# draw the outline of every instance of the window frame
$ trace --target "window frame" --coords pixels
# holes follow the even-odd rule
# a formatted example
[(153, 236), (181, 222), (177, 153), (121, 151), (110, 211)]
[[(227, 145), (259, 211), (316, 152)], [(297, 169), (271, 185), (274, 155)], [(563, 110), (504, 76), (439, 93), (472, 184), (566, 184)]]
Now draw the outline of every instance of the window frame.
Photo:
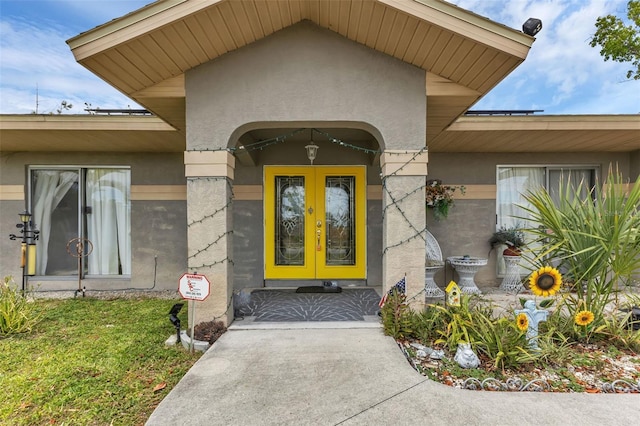
[[(591, 185), (595, 185), (601, 177), (601, 165), (594, 163), (548, 164), (549, 163), (528, 163), (526, 164), (496, 164), (496, 178), (495, 182), (496, 186), (495, 215), (495, 230), (499, 229), (503, 222), (499, 215), (500, 195), (500, 173), (501, 169), (514, 168), (538, 168), (543, 169), (544, 177), (544, 189), (549, 190), (550, 182), (550, 171), (565, 170), (591, 170)], [(504, 270), (501, 270), (501, 266), (504, 262), (502, 259), (502, 251), (496, 250), (496, 276), (499, 278), (504, 278), (505, 274)], [(523, 270), (523, 265), (521, 265), (521, 273)]]
[[(83, 238), (87, 238), (86, 220), (84, 217), (84, 213), (86, 206), (86, 177), (87, 171), (91, 169), (95, 170), (104, 169), (125, 170), (129, 172), (129, 192), (128, 207), (129, 221), (131, 224), (132, 209), (131, 186), (131, 166), (127, 165), (72, 164), (58, 164), (52, 165), (39, 164), (35, 165), (28, 165), (26, 170), (27, 196), (27, 204), (28, 211), (33, 212), (34, 195), (33, 176), (33, 172), (39, 170), (65, 170), (76, 171), (78, 174), (78, 201), (77, 212), (79, 220), (77, 234)], [(109, 280), (131, 279), (131, 274), (89, 274), (87, 270), (86, 256), (81, 268), (80, 279), (111, 279)], [(38, 275), (34, 276), (35, 279), (46, 280), (59, 280), (78, 279), (78, 273), (71, 275)], [(129, 244), (131, 247), (132, 241), (132, 237), (130, 232), (129, 237)], [(129, 261), (132, 265), (132, 252), (129, 252), (130, 257)]]

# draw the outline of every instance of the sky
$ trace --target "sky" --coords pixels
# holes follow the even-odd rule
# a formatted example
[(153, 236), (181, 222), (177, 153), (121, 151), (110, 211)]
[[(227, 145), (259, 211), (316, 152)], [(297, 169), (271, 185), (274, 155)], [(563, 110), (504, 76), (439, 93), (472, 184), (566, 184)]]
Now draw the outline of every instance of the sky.
[[(626, 72), (632, 66), (604, 60), (599, 53), (599, 48), (589, 47), (589, 41), (594, 32), (596, 17), (611, 14), (626, 17), (626, 0), (452, 0), (453, 4), (520, 31), (523, 23), (530, 17), (542, 19), (543, 27), (524, 62), (471, 109), (496, 110), (543, 110), (545, 114), (640, 114), (640, 81), (626, 80)], [(107, 109), (140, 108), (137, 104), (98, 78), (75, 61), (65, 40), (149, 4), (151, 0), (0, 0), (0, 114), (55, 113), (63, 100), (74, 106), (63, 113), (84, 114), (87, 107)]]

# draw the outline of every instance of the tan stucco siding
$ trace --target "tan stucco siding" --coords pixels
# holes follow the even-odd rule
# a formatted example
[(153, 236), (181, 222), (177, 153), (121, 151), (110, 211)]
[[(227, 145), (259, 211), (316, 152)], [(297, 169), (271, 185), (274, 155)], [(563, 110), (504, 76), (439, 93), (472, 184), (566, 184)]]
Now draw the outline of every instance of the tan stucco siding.
[(276, 33), (272, 36), (189, 71), (186, 76), (187, 105), (187, 150), (213, 149), (226, 147), (247, 131), (261, 127), (266, 123), (343, 122), (368, 131), (389, 149), (418, 149), (425, 146), (426, 114), (425, 71), (358, 44), (307, 22), (303, 22)]
[[(174, 290), (177, 286), (177, 279), (186, 269), (186, 257), (187, 253), (186, 186), (182, 153), (81, 153), (21, 152), (21, 153), (0, 153), (0, 234), (5, 235), (16, 232), (15, 225), (18, 221), (18, 213), (25, 209), (26, 170), (29, 166), (89, 168), (121, 166), (131, 168), (131, 215), (132, 269), (130, 277), (104, 278), (82, 280), (89, 291), (95, 289), (150, 288), (157, 290)], [(0, 241), (0, 269), (3, 275), (12, 275), (19, 278), (21, 274), (19, 266), (19, 243), (3, 237)], [(34, 277), (33, 282), (42, 290), (75, 290), (78, 285), (77, 279), (62, 279), (58, 277)], [(59, 249), (64, 253), (65, 247)]]
[(0, 185), (0, 201), (17, 200), (24, 200), (24, 185)]
[[(618, 167), (625, 177), (630, 177), (633, 182), (633, 158), (627, 153), (520, 153), (436, 153), (430, 152), (429, 179), (441, 179), (445, 185), (465, 185), (467, 194), (463, 195), (456, 192), (456, 201), (447, 218), (443, 220), (436, 220), (431, 209), (427, 213), (427, 227), (438, 240), (445, 257), (468, 254), (474, 256), (490, 258), (488, 265), (480, 269), (476, 277), (480, 285), (496, 285), (500, 282), (496, 277), (496, 261), (494, 252), (489, 252), (490, 247), (487, 241), (496, 227), (496, 166), (501, 165), (523, 165), (538, 166), (579, 165), (599, 168), (601, 176), (606, 173), (610, 164)], [(444, 276), (436, 276), (437, 282), (444, 282)], [(451, 279), (453, 273), (447, 269), (447, 279)]]

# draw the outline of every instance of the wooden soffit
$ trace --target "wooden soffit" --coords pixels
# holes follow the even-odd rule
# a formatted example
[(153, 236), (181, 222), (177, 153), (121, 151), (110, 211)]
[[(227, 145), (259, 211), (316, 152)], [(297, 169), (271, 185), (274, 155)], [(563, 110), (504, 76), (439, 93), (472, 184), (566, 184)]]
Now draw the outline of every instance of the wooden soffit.
[[(307, 20), (356, 42), (426, 70), (437, 87), (433, 95), (427, 80), (428, 114), (428, 135), (435, 136), (505, 77), (524, 60), (534, 39), (524, 34), (440, 0), (161, 0), (71, 39), (68, 43), (77, 61), (109, 83), (178, 129), (185, 129), (184, 72), (247, 45), (303, 20)], [(456, 93), (450, 95), (442, 91), (444, 87), (456, 88)], [(469, 90), (464, 96), (459, 93), (462, 88)]]
[(430, 152), (607, 152), (630, 152), (640, 150), (640, 115), (565, 115), (559, 116), (532, 115), (528, 116), (463, 116), (433, 140), (429, 141), (428, 148)]
[(81, 151), (86, 152), (183, 152), (185, 148), (185, 133), (175, 129), (159, 118), (154, 116), (114, 115), (0, 115), (0, 152), (46, 151), (57, 152)]

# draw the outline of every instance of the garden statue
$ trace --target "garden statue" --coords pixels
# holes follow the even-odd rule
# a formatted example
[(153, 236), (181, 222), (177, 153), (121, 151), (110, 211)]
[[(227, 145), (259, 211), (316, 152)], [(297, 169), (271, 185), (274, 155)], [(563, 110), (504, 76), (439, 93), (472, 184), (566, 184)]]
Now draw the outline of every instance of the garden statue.
[[(530, 349), (539, 349), (537, 342), (538, 332), (538, 326), (541, 321), (546, 321), (548, 317), (549, 313), (547, 310), (536, 308), (535, 300), (527, 300), (524, 304), (524, 309), (520, 310), (515, 310), (515, 314), (518, 316), (525, 315), (527, 320), (526, 335)], [(519, 318), (518, 321), (520, 323)]]
[(476, 368), (480, 365), (480, 361), (477, 355), (472, 351), (470, 343), (459, 343), (454, 359), (462, 368)]

